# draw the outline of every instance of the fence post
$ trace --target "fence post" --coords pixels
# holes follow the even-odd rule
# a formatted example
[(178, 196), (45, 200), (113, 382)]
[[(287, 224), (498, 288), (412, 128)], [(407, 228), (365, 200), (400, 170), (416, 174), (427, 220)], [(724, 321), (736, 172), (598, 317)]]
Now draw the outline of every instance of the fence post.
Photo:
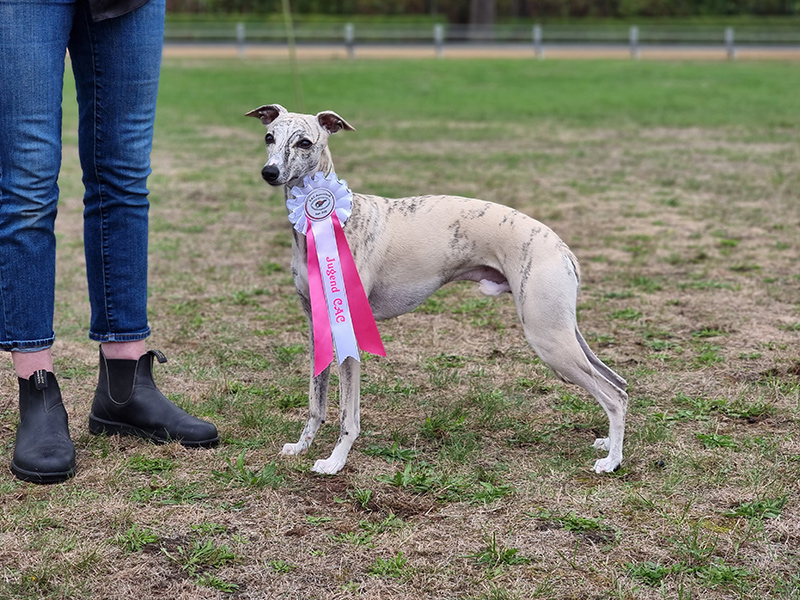
[(727, 58), (730, 60), (734, 60), (736, 57), (736, 51), (734, 43), (734, 31), (733, 27), (726, 27), (724, 36), (726, 48)]
[(354, 58), (354, 25), (351, 23), (345, 23), (345, 44), (347, 49), (347, 53), (349, 58)]
[(441, 24), (436, 24), (434, 27), (434, 39), (436, 51), (436, 56), (440, 58), (443, 56), (444, 34), (444, 26)]
[(639, 59), (639, 30), (638, 26), (631, 26), (629, 33), (630, 51), (632, 59)]
[(238, 53), (239, 58), (244, 58), (245, 54), (245, 23), (239, 22), (236, 26), (236, 33)]
[(542, 41), (542, 29), (541, 25), (537, 23), (533, 27), (533, 40), (535, 51), (535, 55), (537, 59), (543, 59), (544, 54), (543, 50)]

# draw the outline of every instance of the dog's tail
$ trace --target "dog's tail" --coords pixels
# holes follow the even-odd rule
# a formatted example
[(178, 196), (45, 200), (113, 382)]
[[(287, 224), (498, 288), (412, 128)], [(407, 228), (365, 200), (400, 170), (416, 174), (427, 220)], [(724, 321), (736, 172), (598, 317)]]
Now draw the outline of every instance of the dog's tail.
[(578, 262), (577, 258), (574, 254), (562, 240), (559, 244), (558, 248), (567, 259), (571, 268), (576, 278), (578, 285), (580, 285), (581, 279), (581, 273), (580, 266)]
[[(575, 334), (580, 346), (591, 365), (605, 377), (610, 382), (623, 391), (627, 390), (627, 382), (599, 359), (590, 348), (580, 332), (576, 326)], [(562, 241), (561, 250), (568, 260), (572, 268), (578, 284), (580, 284), (581, 274), (579, 264), (575, 256)]]
[(578, 329), (576, 327), (575, 334), (581, 348), (593, 367), (598, 371), (609, 381), (623, 391), (627, 390), (627, 382), (620, 376), (606, 365), (596, 356), (587, 343)]

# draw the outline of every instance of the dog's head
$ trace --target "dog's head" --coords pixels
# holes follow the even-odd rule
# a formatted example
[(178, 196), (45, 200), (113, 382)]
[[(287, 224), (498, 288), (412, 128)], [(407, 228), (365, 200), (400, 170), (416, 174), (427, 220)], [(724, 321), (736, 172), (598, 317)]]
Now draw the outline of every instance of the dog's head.
[(262, 176), (267, 183), (274, 186), (296, 184), (306, 175), (332, 169), (332, 163), (327, 146), (329, 136), (341, 130), (355, 131), (342, 117), (331, 111), (324, 111), (314, 115), (301, 114), (288, 112), (283, 106), (276, 104), (262, 106), (249, 112), (244, 115), (259, 118), (267, 128), (265, 139), (269, 159), (262, 169)]

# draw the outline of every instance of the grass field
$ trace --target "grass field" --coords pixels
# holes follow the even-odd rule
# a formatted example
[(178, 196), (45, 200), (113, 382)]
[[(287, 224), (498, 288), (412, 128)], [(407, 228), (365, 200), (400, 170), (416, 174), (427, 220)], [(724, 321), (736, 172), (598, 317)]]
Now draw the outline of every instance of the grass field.
[[(331, 139), (337, 173), (357, 191), (389, 195), (446, 192), (506, 203), (551, 225), (576, 253), (584, 271), (578, 323), (595, 352), (631, 383), (624, 467), (612, 475), (594, 475), (592, 440), (606, 432), (607, 419), (591, 398), (553, 377), (524, 343), (511, 298), (484, 299), (471, 284), (447, 286), (412, 314), (379, 324), (388, 357), (366, 357), (362, 385), (362, 434), (341, 474), (324, 478), (308, 471), (316, 458), (327, 456), (339, 432), (334, 396), (329, 421), (307, 456), (293, 460), (277, 456), (283, 443), (296, 440), (306, 415), (307, 372), (306, 327), (289, 274), (290, 230), (280, 194), (261, 182), (263, 127), (242, 114), (266, 102), (300, 109), (291, 71), (285, 62), (175, 60), (164, 65), (151, 184), (150, 344), (171, 358), (157, 370), (158, 382), (176, 403), (219, 424), (224, 443), (211, 452), (89, 435), (87, 421), (96, 375), (96, 347), (85, 338), (88, 316), (81, 236), (81, 192), (72, 104), (65, 107), (65, 143), (60, 205), (56, 361), (78, 455), (78, 477), (47, 488), (17, 482), (7, 471), (0, 481), (0, 598), (201, 598), (550, 600), (800, 598), (800, 234), (799, 72), (795, 64), (475, 61), (301, 62), (302, 103), (308, 112), (334, 109), (359, 130)], [(0, 462), (11, 460), (16, 422), (16, 382), (8, 366), (0, 379)]]

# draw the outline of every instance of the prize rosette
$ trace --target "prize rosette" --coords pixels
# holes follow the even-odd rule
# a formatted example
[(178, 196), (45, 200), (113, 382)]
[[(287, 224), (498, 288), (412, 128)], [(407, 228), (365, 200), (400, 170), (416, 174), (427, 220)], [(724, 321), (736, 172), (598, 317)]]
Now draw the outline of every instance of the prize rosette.
[(329, 175), (319, 172), (314, 175), (305, 177), (301, 186), (294, 186), (287, 201), (290, 221), (296, 230), (307, 237), (307, 260), (314, 343), (315, 376), (320, 374), (332, 361), (334, 346), (339, 365), (349, 356), (359, 360), (359, 349), (384, 356), (385, 352), (370, 306), (342, 227), (351, 214), (353, 196), (345, 181), (339, 180), (332, 171)]
[(326, 177), (321, 171), (314, 175), (305, 177), (302, 186), (294, 186), (290, 191), (291, 196), (286, 202), (289, 213), (289, 219), (297, 231), (305, 235), (309, 220), (320, 221), (330, 217), (335, 211), (340, 224), (344, 224), (351, 214), (352, 208), (352, 193), (347, 186), (345, 181), (339, 180), (333, 172)]

